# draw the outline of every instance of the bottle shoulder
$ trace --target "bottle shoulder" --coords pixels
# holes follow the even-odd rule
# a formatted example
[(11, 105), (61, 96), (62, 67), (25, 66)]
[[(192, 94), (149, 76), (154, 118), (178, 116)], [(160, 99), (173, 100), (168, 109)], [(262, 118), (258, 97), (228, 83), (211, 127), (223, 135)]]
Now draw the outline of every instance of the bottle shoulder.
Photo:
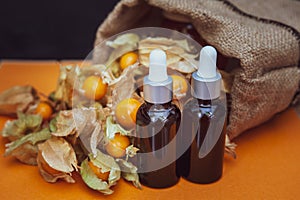
[(170, 112), (170, 114), (174, 114), (179, 112), (180, 114), (180, 109), (174, 104), (173, 103), (163, 104), (154, 104), (144, 103), (140, 106), (139, 111), (140, 111), (156, 113), (165, 112)]
[(187, 101), (183, 108), (183, 115), (188, 115), (192, 116), (194, 115), (198, 117), (199, 118), (205, 116), (209, 116), (210, 118), (224, 116), (222, 115), (226, 115), (226, 102), (222, 101), (218, 99), (212, 100), (208, 103), (206, 101), (206, 104), (202, 104), (202, 101), (198, 99), (192, 98)]
[(175, 104), (171, 103), (167, 104), (168, 105), (162, 104), (153, 104), (143, 103), (140, 107), (137, 112), (137, 122), (141, 119), (143, 119), (149, 122), (151, 121), (153, 122), (159, 120), (166, 121), (164, 120), (172, 119), (172, 118), (176, 120), (181, 118), (181, 114), (180, 110)]

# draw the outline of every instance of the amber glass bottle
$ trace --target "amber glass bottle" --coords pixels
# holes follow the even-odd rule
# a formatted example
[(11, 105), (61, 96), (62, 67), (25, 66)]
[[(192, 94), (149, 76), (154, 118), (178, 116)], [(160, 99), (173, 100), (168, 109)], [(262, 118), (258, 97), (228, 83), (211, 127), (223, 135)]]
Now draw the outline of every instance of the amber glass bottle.
[(178, 182), (180, 176), (177, 174), (176, 153), (176, 139), (175, 137), (179, 128), (181, 117), (181, 113), (177, 106), (171, 103), (172, 99), (172, 77), (167, 76), (166, 61), (166, 54), (161, 50), (153, 50), (150, 54), (149, 76), (144, 77), (144, 88), (143, 88), (145, 103), (141, 105), (137, 112), (136, 123), (137, 121), (135, 144), (139, 149), (137, 157), (137, 163), (140, 180), (143, 185), (155, 188), (165, 188), (174, 185)]
[[(140, 108), (137, 113), (137, 121), (138, 127), (137, 131), (140, 135), (137, 139), (137, 146), (140, 150), (139, 153), (149, 153), (139, 157), (139, 169), (149, 172), (141, 173), (139, 174), (141, 183), (144, 185), (155, 188), (163, 188), (171, 186), (178, 182), (180, 175), (176, 171), (176, 147), (175, 143), (169, 143), (175, 138), (180, 122), (181, 115), (180, 114), (180, 110), (170, 102), (163, 104), (153, 104), (146, 101)], [(161, 164), (162, 168), (155, 169)], [(153, 165), (153, 172), (151, 168)]]
[[(182, 132), (184, 143), (190, 145), (186, 152), (184, 154), (181, 159), (182, 165), (181, 173), (183, 177), (190, 181), (198, 183), (210, 183), (218, 180), (222, 175), (225, 138), (225, 126), (223, 119), (226, 114), (226, 109), (222, 103), (217, 99), (212, 101), (208, 100), (195, 99), (191, 100), (185, 105), (183, 113), (183, 123), (184, 131)], [(208, 145), (208, 150), (203, 146)]]
[(222, 176), (223, 168), (223, 162), (225, 139), (226, 103), (220, 99), (221, 76), (216, 69), (216, 58), (217, 52), (212, 46), (205, 46), (200, 53), (200, 59), (198, 71), (193, 73), (191, 85), (193, 98), (186, 103), (183, 110), (183, 128), (181, 132), (181, 137), (182, 143), (181, 149), (187, 149), (180, 159), (180, 170), (183, 177), (190, 181), (198, 183), (210, 183), (216, 181)]

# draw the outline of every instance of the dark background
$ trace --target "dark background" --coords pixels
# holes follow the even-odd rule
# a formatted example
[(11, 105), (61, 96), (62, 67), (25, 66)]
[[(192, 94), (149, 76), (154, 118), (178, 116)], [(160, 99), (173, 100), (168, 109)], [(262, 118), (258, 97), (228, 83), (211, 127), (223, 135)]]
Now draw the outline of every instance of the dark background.
[(0, 59), (80, 59), (85, 58), (92, 49), (95, 36), (98, 27), (119, 0), (55, 0), (0, 0)]

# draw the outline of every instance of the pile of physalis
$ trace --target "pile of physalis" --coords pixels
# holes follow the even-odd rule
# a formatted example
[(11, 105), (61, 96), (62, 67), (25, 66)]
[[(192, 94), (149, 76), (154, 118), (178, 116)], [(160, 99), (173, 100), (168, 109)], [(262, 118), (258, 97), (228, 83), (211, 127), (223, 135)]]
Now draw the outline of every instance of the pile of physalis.
[[(99, 65), (93, 65), (81, 67), (75, 66), (61, 66), (56, 90), (48, 96), (39, 93), (31, 86), (16, 86), (5, 91), (0, 94), (0, 115), (12, 116), (14, 118), (6, 122), (1, 133), (3, 137), (10, 141), (6, 144), (5, 156), (13, 156), (22, 162), (31, 165), (37, 165), (40, 173), (45, 181), (53, 183), (60, 179), (70, 183), (75, 183), (71, 173), (79, 173), (87, 186), (105, 194), (113, 194), (112, 186), (116, 185), (121, 177), (128, 181), (132, 182), (135, 187), (141, 188), (137, 172), (137, 168), (133, 163), (138, 150), (134, 145), (135, 125), (136, 112), (143, 101), (143, 93), (141, 85), (143, 76), (148, 73), (148, 56), (151, 50), (158, 48), (166, 50), (168, 58), (168, 66), (173, 78), (174, 102), (178, 103), (178, 99), (187, 98), (188, 88), (188, 79), (195, 68), (189, 63), (195, 63), (196, 55), (191, 53), (191, 48), (185, 40), (174, 40), (166, 38), (152, 38), (140, 39), (137, 35), (128, 33), (120, 36), (113, 41), (109, 41), (105, 44), (113, 49), (111, 54), (106, 63)], [(233, 151), (234, 145), (227, 143), (227, 150)]]

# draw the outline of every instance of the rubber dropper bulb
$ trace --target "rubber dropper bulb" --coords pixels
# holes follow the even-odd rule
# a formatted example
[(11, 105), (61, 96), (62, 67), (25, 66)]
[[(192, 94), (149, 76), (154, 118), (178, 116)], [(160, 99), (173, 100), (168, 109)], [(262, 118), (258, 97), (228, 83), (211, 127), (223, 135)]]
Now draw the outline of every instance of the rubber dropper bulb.
[(193, 88), (192, 93), (193, 96), (198, 99), (206, 100), (215, 99), (219, 97), (220, 96), (221, 86), (221, 79), (222, 79), (221, 75), (217, 70), (216, 64), (217, 58), (217, 52), (215, 48), (211, 46), (206, 46), (201, 49), (200, 54), (198, 70), (192, 74), (192, 80), (191, 87)]
[(168, 79), (167, 70), (166, 58), (166, 54), (163, 50), (157, 49), (150, 51), (149, 64), (149, 80), (155, 82), (162, 82), (167, 80)]
[(202, 48), (200, 52), (200, 57), (198, 69), (197, 74), (200, 77), (205, 79), (207, 78), (209, 78), (207, 79), (216, 77), (217, 73), (216, 67), (217, 53), (217, 52), (214, 47), (210, 46), (206, 46)]

